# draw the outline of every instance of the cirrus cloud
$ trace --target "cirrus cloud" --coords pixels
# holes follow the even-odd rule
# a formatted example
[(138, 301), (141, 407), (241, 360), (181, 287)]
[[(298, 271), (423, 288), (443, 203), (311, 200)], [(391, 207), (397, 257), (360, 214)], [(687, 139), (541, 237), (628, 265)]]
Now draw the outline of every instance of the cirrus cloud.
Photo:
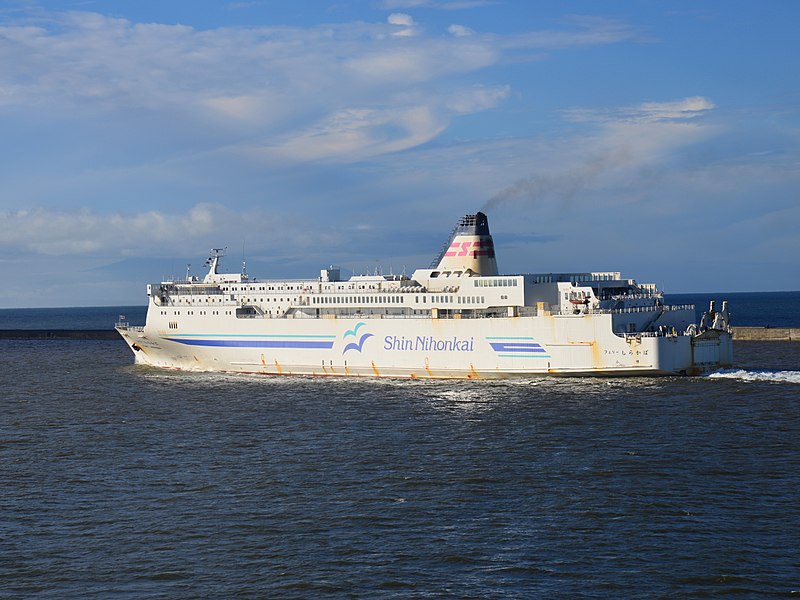
[[(357, 22), (309, 27), (243, 27), (200, 30), (188, 26), (133, 22), (90, 12), (69, 12), (0, 25), (0, 52), (4, 57), (4, 68), (0, 72), (0, 119), (4, 112), (58, 115), (66, 122), (94, 118), (101, 113), (110, 123), (129, 121), (131, 114), (157, 114), (160, 120), (176, 123), (175, 134), (192, 140), (200, 129), (214, 135), (218, 149), (257, 144), (288, 148), (288, 157), (304, 158), (310, 153), (297, 151), (315, 130), (337, 128), (344, 118), (354, 124), (346, 128), (364, 131), (364, 119), (386, 125), (385, 131), (397, 131), (398, 138), (377, 144), (374, 135), (349, 135), (350, 143), (322, 144), (358, 161), (371, 153), (407, 149), (410, 143), (424, 143), (443, 132), (452, 118), (466, 113), (466, 105), (478, 111), (495, 106), (495, 102), (470, 102), (475, 92), (454, 77), (481, 71), (524, 49), (551, 49), (626, 41), (635, 33), (628, 27), (605, 20), (572, 21), (565, 29), (502, 35), (478, 33), (459, 25), (450, 26), (451, 37), (430, 36), (408, 13), (394, 12), (382, 23)], [(448, 99), (460, 94), (469, 100), (455, 104)], [(401, 95), (414, 96), (412, 101), (402, 99)]]
[(562, 111), (568, 119), (577, 122), (595, 121), (600, 122), (645, 122), (668, 121), (692, 119), (703, 115), (715, 108), (715, 104), (710, 100), (701, 96), (693, 96), (674, 101), (660, 102), (644, 102), (634, 106), (623, 107), (606, 110), (590, 108), (575, 108)]

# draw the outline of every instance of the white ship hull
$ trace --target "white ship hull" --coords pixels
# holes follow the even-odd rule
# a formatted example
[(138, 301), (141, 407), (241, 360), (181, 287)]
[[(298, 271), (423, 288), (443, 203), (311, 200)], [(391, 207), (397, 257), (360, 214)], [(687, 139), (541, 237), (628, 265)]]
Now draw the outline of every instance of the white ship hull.
[(228, 327), (206, 323), (196, 331), (185, 327), (180, 333), (123, 327), (118, 329), (133, 350), (138, 364), (195, 371), (217, 371), (280, 375), (490, 379), (538, 375), (593, 375), (597, 376), (697, 374), (731, 363), (732, 343), (728, 333), (699, 337), (672, 335), (660, 336), (634, 335), (620, 336), (611, 332), (611, 314), (478, 319), (329, 319), (243, 320)]

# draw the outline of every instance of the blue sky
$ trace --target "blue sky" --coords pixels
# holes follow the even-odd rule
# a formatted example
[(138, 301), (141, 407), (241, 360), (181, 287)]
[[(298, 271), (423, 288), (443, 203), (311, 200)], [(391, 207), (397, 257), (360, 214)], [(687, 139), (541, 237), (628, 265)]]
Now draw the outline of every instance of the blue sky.
[(184, 274), (188, 262), (198, 274), (210, 247), (228, 246), (231, 271), (246, 257), (250, 274), (259, 277), (313, 277), (329, 263), (360, 273), (380, 267), (385, 273), (428, 267), (460, 215), (483, 209), (488, 213), (503, 273), (614, 270), (672, 292), (800, 290), (800, 38), (796, 33), (800, 2), (734, 2), (423, 0), (240, 1), (174, 0), (7, 0), (0, 4), (0, 179), (0, 307), (138, 304), (144, 302), (144, 283)]

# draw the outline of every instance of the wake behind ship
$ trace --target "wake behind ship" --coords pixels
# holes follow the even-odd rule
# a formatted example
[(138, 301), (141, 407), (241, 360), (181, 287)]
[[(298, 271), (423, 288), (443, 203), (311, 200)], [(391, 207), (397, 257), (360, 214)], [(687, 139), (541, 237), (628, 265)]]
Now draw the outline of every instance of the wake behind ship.
[(337, 268), (323, 269), (316, 280), (258, 280), (242, 274), (219, 273), (221, 251), (212, 251), (205, 277), (149, 284), (147, 323), (141, 327), (119, 322), (116, 328), (134, 352), (136, 363), (165, 368), (287, 375), (305, 375), (434, 378), (502, 378), (538, 375), (643, 375), (700, 374), (732, 364), (732, 343), (726, 302), (718, 312), (713, 305), (697, 325), (693, 305), (669, 306), (654, 284), (640, 284), (615, 272), (500, 274), (486, 215), (480, 212), (462, 217), (430, 269), (417, 269), (411, 276), (357, 275), (344, 280)]

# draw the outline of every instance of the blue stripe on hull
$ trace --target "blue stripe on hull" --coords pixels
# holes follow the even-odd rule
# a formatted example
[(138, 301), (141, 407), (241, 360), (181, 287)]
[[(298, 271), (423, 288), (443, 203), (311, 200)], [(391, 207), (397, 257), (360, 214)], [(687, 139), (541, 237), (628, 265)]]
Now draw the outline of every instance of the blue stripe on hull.
[(310, 349), (332, 349), (334, 341), (321, 341), (311, 340), (307, 341), (291, 340), (238, 340), (208, 339), (180, 339), (167, 337), (167, 340), (187, 345), (198, 346), (223, 347), (271, 348)]
[(337, 336), (331, 335), (318, 335), (296, 334), (242, 334), (226, 333), (220, 334), (208, 333), (190, 334), (192, 333), (180, 334), (176, 333), (170, 335), (168, 339), (174, 339), (178, 342), (177, 338), (212, 338), (216, 337), (221, 338), (279, 338), (283, 339), (300, 338), (304, 340), (317, 339), (329, 339), (333, 340)]
[(524, 343), (501, 343), (491, 342), (490, 344), (493, 349), (498, 352), (537, 352), (546, 353), (546, 350), (537, 343), (532, 343), (528, 344)]

